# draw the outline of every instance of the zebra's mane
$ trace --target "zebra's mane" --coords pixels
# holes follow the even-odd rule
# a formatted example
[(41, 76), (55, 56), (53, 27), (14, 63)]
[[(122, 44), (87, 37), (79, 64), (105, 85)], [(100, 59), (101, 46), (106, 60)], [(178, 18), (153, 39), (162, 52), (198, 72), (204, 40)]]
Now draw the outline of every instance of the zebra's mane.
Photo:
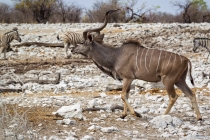
[(210, 40), (209, 38), (194, 38), (193, 42), (195, 40)]
[(16, 31), (12, 30), (10, 31), (9, 31), (3, 34), (5, 35)]

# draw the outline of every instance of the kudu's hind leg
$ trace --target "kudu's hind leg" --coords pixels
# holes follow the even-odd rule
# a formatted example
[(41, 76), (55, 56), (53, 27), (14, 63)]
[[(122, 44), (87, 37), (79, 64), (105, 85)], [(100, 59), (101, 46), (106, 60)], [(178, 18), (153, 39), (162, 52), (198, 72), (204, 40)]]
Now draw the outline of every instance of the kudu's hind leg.
[(187, 95), (190, 99), (192, 104), (192, 106), (195, 110), (195, 112), (197, 116), (197, 120), (202, 120), (202, 119), (198, 106), (196, 99), (196, 96), (195, 95), (188, 86), (185, 81), (185, 79), (180, 79), (175, 85), (182, 90), (183, 93)]
[(127, 107), (131, 113), (132, 114), (138, 117), (140, 117), (142, 116), (134, 111), (134, 110), (128, 102), (129, 93), (130, 89), (130, 86), (133, 80), (131, 79), (123, 79), (123, 86), (122, 90), (121, 97), (124, 103), (124, 108), (121, 118), (125, 118), (127, 115)]
[(165, 112), (164, 113), (164, 114), (168, 114), (176, 101), (178, 97), (176, 93), (174, 88), (174, 84), (165, 84), (166, 90), (168, 94), (169, 98), (169, 103), (167, 108)]

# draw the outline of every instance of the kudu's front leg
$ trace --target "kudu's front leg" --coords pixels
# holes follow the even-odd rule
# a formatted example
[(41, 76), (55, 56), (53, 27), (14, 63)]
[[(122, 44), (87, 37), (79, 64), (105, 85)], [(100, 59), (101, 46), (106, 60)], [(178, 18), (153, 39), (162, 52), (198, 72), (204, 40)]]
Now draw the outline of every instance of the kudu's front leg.
[(129, 93), (130, 89), (130, 86), (133, 80), (131, 79), (123, 79), (123, 86), (122, 90), (121, 97), (124, 103), (124, 108), (121, 118), (122, 118), (124, 119), (127, 115), (127, 107), (131, 113), (132, 114), (138, 117), (142, 117), (141, 116), (140, 114), (135, 112), (134, 110), (128, 102)]
[(168, 94), (169, 98), (169, 103), (167, 108), (165, 112), (164, 113), (164, 114), (168, 114), (176, 101), (178, 97), (178, 96), (175, 91), (174, 86), (174, 84), (165, 84), (166, 90)]

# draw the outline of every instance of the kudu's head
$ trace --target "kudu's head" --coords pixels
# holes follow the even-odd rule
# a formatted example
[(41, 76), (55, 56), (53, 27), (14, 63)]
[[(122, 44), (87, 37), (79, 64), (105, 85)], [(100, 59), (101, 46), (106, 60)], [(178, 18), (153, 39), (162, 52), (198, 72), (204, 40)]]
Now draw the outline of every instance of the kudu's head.
[[(103, 25), (101, 27), (93, 29), (88, 29), (83, 32), (83, 35), (84, 41), (82, 45), (79, 45), (75, 47), (72, 49), (72, 53), (77, 53), (87, 56), (89, 55), (87, 54), (90, 50), (91, 49), (94, 42), (96, 42), (100, 44), (103, 42), (104, 34), (100, 34), (100, 31), (104, 29), (106, 27), (107, 23), (107, 19), (110, 14), (116, 11), (120, 10), (121, 9), (116, 9), (114, 10), (110, 10), (106, 12), (105, 17), (105, 21)], [(99, 33), (96, 35), (90, 34), (93, 32)]]
[[(72, 49), (71, 51), (74, 55), (74, 53), (81, 54), (89, 58), (90, 58), (88, 54), (90, 53), (94, 44), (98, 45), (96, 44), (100, 45), (103, 41), (104, 35), (105, 34), (99, 35), (93, 38), (92, 37), (90, 34), (88, 37), (91, 37), (84, 42), (86, 43), (77, 46)], [(97, 42), (97, 44), (95, 43)]]

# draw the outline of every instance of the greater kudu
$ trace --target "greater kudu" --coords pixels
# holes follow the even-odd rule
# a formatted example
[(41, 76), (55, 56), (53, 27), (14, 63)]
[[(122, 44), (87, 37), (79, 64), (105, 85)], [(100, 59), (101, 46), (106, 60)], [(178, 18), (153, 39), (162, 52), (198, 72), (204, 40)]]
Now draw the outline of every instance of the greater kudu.
[(188, 64), (189, 66), (189, 72), (191, 83), (194, 84), (191, 73), (191, 63), (189, 59), (181, 55), (166, 51), (162, 50), (146, 48), (142, 46), (139, 42), (134, 40), (130, 40), (124, 43), (121, 47), (115, 48), (105, 45), (98, 43), (98, 41), (102, 42), (104, 35), (100, 35), (93, 38), (90, 36), (88, 36), (89, 32), (95, 31), (92, 29), (83, 32), (84, 40), (91, 40), (84, 44), (76, 47), (72, 50), (72, 53), (79, 53), (91, 58), (96, 65), (100, 69), (105, 73), (111, 76), (115, 79), (119, 80), (123, 80), (123, 85), (121, 97), (124, 102), (124, 110), (122, 114), (121, 118), (124, 118), (127, 114), (127, 107), (132, 114), (140, 117), (141, 115), (134, 111), (134, 110), (128, 102), (129, 93), (131, 84), (134, 79), (138, 79), (150, 82), (157, 82), (162, 81), (165, 86), (167, 92), (169, 96), (169, 104), (164, 114), (168, 114), (178, 97), (175, 91), (174, 86), (175, 85), (182, 90), (183, 93), (187, 95), (190, 99), (193, 107), (197, 116), (197, 121), (202, 119), (197, 103), (195, 94), (191, 90), (188, 86), (185, 81), (188, 70)]

